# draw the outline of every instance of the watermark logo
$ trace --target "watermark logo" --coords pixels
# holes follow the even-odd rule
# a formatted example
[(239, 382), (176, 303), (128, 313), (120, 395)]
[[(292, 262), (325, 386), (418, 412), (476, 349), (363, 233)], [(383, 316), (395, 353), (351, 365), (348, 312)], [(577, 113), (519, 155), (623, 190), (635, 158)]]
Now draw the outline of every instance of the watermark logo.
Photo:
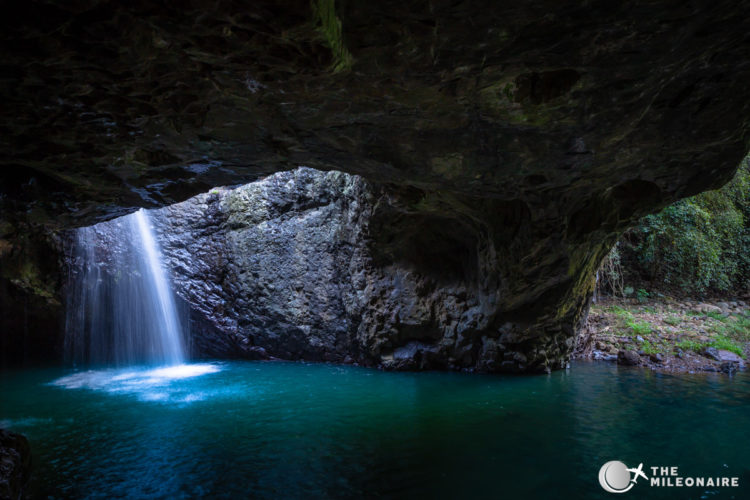
[(648, 487), (688, 488), (695, 487), (739, 487), (739, 478), (723, 476), (716, 477), (700, 476), (682, 476), (677, 466), (658, 466), (646, 467), (651, 477), (647, 476), (642, 463), (635, 467), (630, 468), (624, 463), (617, 460), (606, 462), (600, 469), (598, 477), (601, 487), (606, 491), (612, 493), (626, 493), (638, 484), (638, 479), (643, 479), (640, 484), (644, 484)]
[(638, 468), (628, 468), (623, 462), (615, 460), (605, 463), (601, 468), (599, 472), (599, 482), (603, 489), (611, 493), (624, 493), (630, 490), (636, 484), (638, 479), (642, 476), (648, 482), (648, 478), (643, 471), (643, 463), (639, 464)]

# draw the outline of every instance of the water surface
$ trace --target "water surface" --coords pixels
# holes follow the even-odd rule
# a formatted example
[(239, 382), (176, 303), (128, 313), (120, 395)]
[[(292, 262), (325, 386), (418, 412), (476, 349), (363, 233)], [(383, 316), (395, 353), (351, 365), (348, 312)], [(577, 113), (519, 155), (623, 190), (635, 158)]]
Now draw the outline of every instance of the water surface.
[(621, 498), (749, 498), (750, 475), (750, 378), (742, 374), (732, 378), (718, 375), (674, 376), (598, 363), (578, 363), (570, 371), (541, 376), (516, 377), (446, 373), (386, 373), (368, 369), (315, 364), (244, 362), (215, 362), (160, 369), (144, 368), (75, 372), (56, 369), (5, 372), (0, 375), (0, 425), (26, 434), (31, 441), (35, 468), (33, 483), (35, 496), (59, 498), (178, 497), (335, 498), (372, 497), (399, 498), (614, 498), (598, 486), (598, 469), (608, 460), (621, 460), (629, 466), (678, 465), (683, 475), (740, 476), (741, 489), (701, 488), (665, 490), (638, 484)]

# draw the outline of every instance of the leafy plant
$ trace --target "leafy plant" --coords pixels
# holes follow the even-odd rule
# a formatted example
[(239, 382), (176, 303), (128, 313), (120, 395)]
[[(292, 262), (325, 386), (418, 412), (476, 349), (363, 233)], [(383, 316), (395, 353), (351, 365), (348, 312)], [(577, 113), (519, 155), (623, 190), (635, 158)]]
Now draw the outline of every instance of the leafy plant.
[(639, 288), (635, 293), (636, 294), (636, 298), (639, 303), (645, 303), (649, 297), (649, 293), (644, 289), (643, 288)]
[(649, 341), (647, 340), (642, 343), (641, 349), (645, 354), (650, 355), (658, 353), (662, 351), (656, 346)]
[(690, 351), (699, 352), (704, 348), (704, 344), (693, 340), (688, 339), (684, 339), (676, 344), (677, 347), (685, 351), (690, 350)]
[(644, 335), (649, 334), (654, 330), (651, 324), (645, 321), (639, 321), (630, 319), (625, 323), (631, 330), (634, 335)]

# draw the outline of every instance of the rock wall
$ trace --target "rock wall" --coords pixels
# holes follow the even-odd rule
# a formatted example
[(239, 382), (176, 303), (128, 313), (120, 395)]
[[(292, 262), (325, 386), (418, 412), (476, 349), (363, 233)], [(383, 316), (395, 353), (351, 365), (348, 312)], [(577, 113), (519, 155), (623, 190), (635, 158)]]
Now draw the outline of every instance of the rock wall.
[[(3, 19), (0, 127), (0, 226), (36, 225), (52, 230), (92, 224), (145, 207), (164, 207), (216, 186), (245, 183), (302, 165), (359, 175), (378, 185), (368, 232), (374, 269), (394, 267), (447, 287), (465, 285), (467, 304), (476, 299), (484, 316), (474, 327), (489, 339), (471, 349), (520, 368), (560, 366), (585, 309), (594, 269), (616, 237), (640, 216), (729, 180), (748, 150), (750, 114), (749, 2), (704, 0), (685, 2), (655, 0), (567, 2), (538, 0), (452, 2), (257, 0), (250, 7), (238, 2), (111, 2), (84, 0), (69, 5), (31, 0)], [(2, 305), (2, 313), (12, 315), (13, 337), (24, 322), (14, 306)], [(7, 242), (24, 256), (24, 234), (15, 232)], [(23, 282), (23, 265), (6, 273), (8, 282)], [(463, 315), (440, 320), (440, 312), (430, 312), (441, 329)], [(383, 276), (398, 288), (398, 271)]]
[[(470, 228), (439, 226), (445, 221), (424, 219), (409, 228), (410, 242), (379, 242), (372, 234), (383, 237), (380, 218), (399, 209), (389, 192), (355, 176), (300, 167), (236, 189), (220, 189), (151, 213), (178, 293), (191, 306), (194, 349), (205, 355), (354, 362), (396, 369), (448, 368), (493, 371), (546, 370), (565, 366), (572, 346), (572, 336), (553, 330), (538, 330), (530, 350), (521, 334), (529, 326), (515, 317), (506, 318), (500, 308), (503, 290), (497, 286), (494, 244), (479, 232), (470, 234)], [(445, 253), (453, 245), (456, 254)], [(464, 241), (455, 237), (466, 232)]]
[(29, 444), (26, 438), (19, 434), (0, 429), (0, 499), (17, 500), (25, 497), (24, 490), (29, 480), (31, 468), (31, 452)]
[(63, 245), (57, 234), (51, 233), (39, 227), (27, 224), (0, 224), (0, 367), (45, 363), (58, 359), (62, 340), (62, 288), (64, 280), (65, 259), (62, 254)]

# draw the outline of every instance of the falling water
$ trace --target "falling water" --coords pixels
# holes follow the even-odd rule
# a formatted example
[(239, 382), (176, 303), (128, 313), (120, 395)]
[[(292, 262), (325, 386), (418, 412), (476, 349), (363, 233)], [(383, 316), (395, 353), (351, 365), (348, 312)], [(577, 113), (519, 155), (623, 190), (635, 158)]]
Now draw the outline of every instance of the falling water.
[(161, 346), (164, 361), (174, 364), (184, 361), (184, 356), (181, 339), (181, 330), (171, 290), (168, 284), (165, 272), (161, 265), (158, 249), (153, 237), (146, 213), (141, 209), (133, 215), (140, 235), (141, 243), (148, 265), (149, 272), (146, 273), (157, 296), (159, 304), (157, 318), (159, 325)]
[(177, 364), (184, 362), (183, 332), (182, 325), (187, 323), (180, 318), (147, 213), (142, 210), (116, 220), (77, 230), (72, 247), (66, 325), (66, 353), (72, 361), (79, 363), (126, 365), (136, 363)]

